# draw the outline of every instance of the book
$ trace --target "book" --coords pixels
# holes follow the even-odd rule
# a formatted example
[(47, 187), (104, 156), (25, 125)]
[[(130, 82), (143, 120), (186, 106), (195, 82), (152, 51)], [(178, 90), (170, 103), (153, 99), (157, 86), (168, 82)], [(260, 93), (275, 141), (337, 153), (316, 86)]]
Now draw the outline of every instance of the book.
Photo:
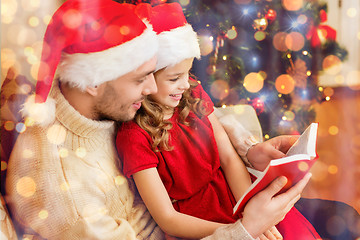
[(269, 164), (263, 172), (252, 169), (248, 169), (250, 173), (254, 175), (256, 179), (233, 208), (233, 215), (241, 215), (242, 212), (246, 204), (255, 194), (264, 189), (275, 179), (280, 176), (285, 176), (288, 180), (287, 184), (281, 190), (278, 194), (286, 191), (302, 179), (310, 169), (318, 157), (316, 150), (318, 123), (311, 123), (298, 139), (287, 152), (285, 157), (278, 159), (271, 160)]

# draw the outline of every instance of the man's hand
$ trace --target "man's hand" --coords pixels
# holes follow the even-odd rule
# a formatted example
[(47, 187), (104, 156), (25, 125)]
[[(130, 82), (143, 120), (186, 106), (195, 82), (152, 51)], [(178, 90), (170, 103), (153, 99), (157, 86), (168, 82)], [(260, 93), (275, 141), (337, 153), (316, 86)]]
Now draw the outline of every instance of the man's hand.
[(275, 195), (285, 186), (287, 179), (283, 176), (276, 179), (264, 190), (255, 195), (247, 204), (243, 213), (243, 218), (241, 222), (250, 235), (256, 238), (260, 236), (275, 225), (282, 221), (287, 213), (300, 198), (301, 193), (311, 177), (311, 173), (307, 173), (304, 178), (286, 192), (276, 196)]
[(285, 154), (288, 150), (295, 142), (299, 137), (299, 135), (285, 135), (276, 137), (270, 139), (265, 142), (256, 144), (249, 149), (247, 155), (246, 155), (249, 162), (253, 165), (255, 169), (262, 171), (264, 170), (271, 160), (281, 158), (285, 156)]

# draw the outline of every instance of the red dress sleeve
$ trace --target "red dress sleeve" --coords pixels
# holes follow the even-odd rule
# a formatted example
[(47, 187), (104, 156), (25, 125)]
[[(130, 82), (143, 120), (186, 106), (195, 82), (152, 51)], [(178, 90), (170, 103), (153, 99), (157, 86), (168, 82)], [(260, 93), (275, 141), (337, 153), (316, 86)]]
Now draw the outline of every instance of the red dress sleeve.
[(156, 155), (153, 151), (151, 147), (152, 140), (148, 133), (139, 127), (136, 123), (132, 122), (128, 122), (123, 124), (119, 128), (116, 138), (116, 145), (119, 156), (123, 164), (123, 171), (124, 175), (128, 178), (135, 173), (149, 168), (157, 167), (159, 161)]
[[(204, 90), (200, 83), (199, 82), (198, 87), (197, 85), (194, 89), (193, 88), (191, 93), (192, 97), (201, 99), (203, 100), (203, 104), (205, 108), (207, 113), (208, 113), (207, 116), (211, 114), (214, 110), (214, 105), (211, 99), (207, 93)], [(194, 79), (190, 78), (190, 81), (195, 81)]]

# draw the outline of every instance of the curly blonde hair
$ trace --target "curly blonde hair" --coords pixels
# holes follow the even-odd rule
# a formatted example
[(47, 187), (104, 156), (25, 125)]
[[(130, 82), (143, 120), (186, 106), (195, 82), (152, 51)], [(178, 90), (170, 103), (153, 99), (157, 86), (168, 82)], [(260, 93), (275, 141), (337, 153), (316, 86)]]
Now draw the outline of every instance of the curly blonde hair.
[[(170, 146), (169, 141), (169, 131), (172, 127), (172, 123), (170, 121), (164, 120), (164, 115), (163, 111), (167, 108), (161, 105), (154, 101), (150, 97), (146, 97), (136, 115), (135, 120), (138, 125), (147, 132), (149, 133), (152, 138), (153, 142), (152, 146), (152, 150), (156, 152), (163, 151), (161, 150), (169, 151), (173, 150), (173, 146)], [(199, 83), (193, 79), (189, 79), (190, 88), (185, 91), (181, 100), (177, 107), (179, 111), (179, 122), (189, 126), (193, 123), (191, 118), (187, 119), (190, 111), (192, 111), (200, 118), (206, 115), (207, 113), (206, 109), (201, 99), (192, 97), (191, 92)]]

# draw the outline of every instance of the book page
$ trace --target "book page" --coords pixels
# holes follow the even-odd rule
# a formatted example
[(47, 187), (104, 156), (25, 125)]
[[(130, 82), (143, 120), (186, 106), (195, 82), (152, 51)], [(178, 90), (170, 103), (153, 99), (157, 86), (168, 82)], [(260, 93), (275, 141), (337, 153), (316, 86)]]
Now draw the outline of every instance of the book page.
[(315, 156), (316, 140), (317, 134), (316, 136), (318, 123), (312, 123), (303, 133), (299, 138), (288, 151), (285, 155), (290, 156), (298, 154), (307, 154), (313, 156)]

